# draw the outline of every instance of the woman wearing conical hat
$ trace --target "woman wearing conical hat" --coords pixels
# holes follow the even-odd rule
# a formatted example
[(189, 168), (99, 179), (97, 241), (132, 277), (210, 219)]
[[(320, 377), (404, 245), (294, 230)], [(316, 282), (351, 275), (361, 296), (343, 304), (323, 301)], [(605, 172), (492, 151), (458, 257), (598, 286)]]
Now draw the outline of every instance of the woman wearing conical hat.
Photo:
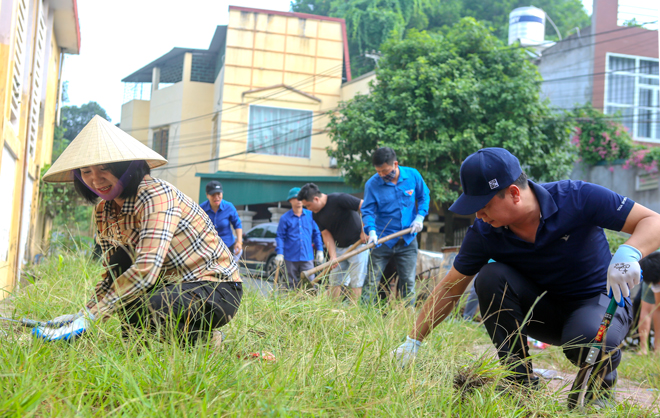
[(122, 321), (125, 335), (133, 328), (155, 331), (170, 331), (181, 342), (194, 342), (201, 337), (206, 337), (225, 324), (236, 314), (242, 295), (242, 284), (234, 257), (218, 236), (213, 225), (203, 210), (190, 198), (165, 181), (151, 177), (150, 170), (168, 163), (165, 159), (129, 135), (96, 115), (66, 149), (43, 177), (46, 182), (73, 182), (77, 191), (92, 204), (101, 199), (94, 210), (98, 242), (103, 250), (105, 270), (90, 300), (78, 313), (60, 316), (33, 330), (35, 335), (46, 340), (69, 340), (81, 335), (94, 323), (116, 313)]

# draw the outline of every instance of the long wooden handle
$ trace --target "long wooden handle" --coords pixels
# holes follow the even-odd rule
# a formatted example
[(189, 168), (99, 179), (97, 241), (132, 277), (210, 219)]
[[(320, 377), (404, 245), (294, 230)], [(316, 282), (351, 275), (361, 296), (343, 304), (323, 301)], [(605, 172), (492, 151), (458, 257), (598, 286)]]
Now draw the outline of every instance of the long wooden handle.
[(392, 239), (411, 233), (412, 228), (410, 227), (382, 238), (377, 241), (377, 243), (371, 243), (364, 246), (345, 253), (341, 256), (334, 260), (329, 261), (313, 268), (302, 272), (301, 275), (301, 280), (309, 281), (309, 277), (318, 272), (333, 264), (341, 262), (353, 256), (369, 249), (373, 248), (377, 245), (382, 244)]

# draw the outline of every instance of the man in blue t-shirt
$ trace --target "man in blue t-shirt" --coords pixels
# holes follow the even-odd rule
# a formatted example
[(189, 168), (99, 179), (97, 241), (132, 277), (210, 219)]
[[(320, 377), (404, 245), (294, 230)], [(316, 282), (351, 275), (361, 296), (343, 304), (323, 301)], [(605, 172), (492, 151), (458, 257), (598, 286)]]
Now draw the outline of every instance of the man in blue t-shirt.
[[(660, 247), (660, 215), (603, 187), (585, 182), (567, 180), (539, 185), (527, 179), (516, 157), (503, 148), (485, 148), (469, 156), (461, 165), (460, 176), (463, 193), (449, 209), (461, 215), (476, 213), (476, 219), (468, 231), (453, 266), (425, 303), (407, 340), (392, 353), (404, 364), (414, 358), (422, 341), (436, 325), (447, 317), (474, 275), (479, 272), (475, 285), (484, 323), (502, 361), (514, 372), (511, 379), (522, 385), (536, 387), (539, 379), (532, 374), (532, 364), (528, 357), (527, 336), (562, 347), (565, 355), (575, 366), (583, 363), (588, 351), (587, 346), (594, 338), (612, 295), (619, 305), (606, 337), (606, 351), (612, 355), (602, 365), (602, 387), (590, 387), (586, 401), (606, 405), (612, 400), (621, 354), (617, 347), (628, 331), (632, 320), (629, 292), (640, 280), (639, 259)], [(611, 256), (603, 228), (630, 233), (631, 237)]]
[(292, 209), (283, 214), (279, 220), (276, 239), (276, 256), (275, 261), (279, 267), (285, 263), (287, 278), (287, 288), (292, 289), (300, 286), (300, 275), (302, 271), (308, 270), (314, 267), (314, 261), (321, 264), (324, 258), (322, 237), (319, 228), (313, 219), (313, 215), (311, 211), (303, 208), (303, 202), (297, 199), (300, 187), (290, 189), (287, 200), (291, 203)]
[[(206, 186), (206, 195), (208, 200), (199, 205), (206, 213), (214, 225), (219, 236), (225, 244), (238, 258), (242, 250), (242, 243), (243, 239), (242, 228), (242, 223), (236, 209), (233, 204), (223, 199), (223, 193), (222, 184), (217, 181), (210, 181)], [(236, 234), (235, 239), (231, 227), (232, 225)]]
[(365, 184), (364, 200), (361, 208), (364, 232), (368, 234), (368, 243), (377, 242), (378, 239), (410, 227), (412, 228), (412, 233), (389, 241), (371, 250), (369, 272), (363, 288), (362, 300), (367, 303), (377, 301), (378, 288), (386, 266), (392, 260), (396, 265), (402, 297), (407, 298), (410, 306), (415, 306), (415, 283), (418, 247), (416, 239), (416, 234), (422, 230), (424, 217), (428, 214), (430, 199), (429, 189), (418, 171), (413, 168), (399, 166), (394, 150), (388, 147), (381, 147), (373, 153), (372, 160), (376, 173)]

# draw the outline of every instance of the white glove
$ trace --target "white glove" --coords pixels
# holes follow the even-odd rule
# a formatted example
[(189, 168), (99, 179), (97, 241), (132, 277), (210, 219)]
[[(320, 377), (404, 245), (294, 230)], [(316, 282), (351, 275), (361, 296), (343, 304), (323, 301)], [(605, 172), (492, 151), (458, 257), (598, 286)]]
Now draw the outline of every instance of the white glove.
[(642, 257), (641, 252), (634, 247), (624, 244), (619, 247), (612, 258), (608, 269), (607, 278), (607, 290), (610, 296), (615, 298), (619, 306), (623, 307), (625, 303), (623, 297), (630, 297), (630, 290), (640, 282), (641, 272), (639, 261)]
[(315, 262), (318, 264), (322, 264), (324, 261), (324, 255), (323, 251), (316, 251)]
[(396, 349), (392, 351), (391, 355), (395, 360), (401, 368), (405, 368), (410, 362), (414, 360), (420, 347), (422, 342), (411, 338), (406, 336), (406, 341), (403, 343)]
[(93, 315), (89, 311), (87, 307), (84, 307), (82, 310), (74, 314), (67, 314), (59, 316), (49, 321), (47, 321), (45, 325), (49, 327), (54, 327), (56, 328), (68, 324), (85, 315), (89, 316), (93, 318)]
[(378, 238), (378, 237), (375, 230), (371, 230), (369, 233), (369, 235), (367, 243), (368, 244), (372, 243), (377, 244)]
[(411, 225), (411, 233), (414, 234), (421, 232), (423, 228), (423, 223), (424, 217), (421, 215), (417, 215)]
[(277, 254), (277, 255), (274, 260), (276, 265), (279, 267), (281, 267), (284, 262), (284, 259), (283, 254)]

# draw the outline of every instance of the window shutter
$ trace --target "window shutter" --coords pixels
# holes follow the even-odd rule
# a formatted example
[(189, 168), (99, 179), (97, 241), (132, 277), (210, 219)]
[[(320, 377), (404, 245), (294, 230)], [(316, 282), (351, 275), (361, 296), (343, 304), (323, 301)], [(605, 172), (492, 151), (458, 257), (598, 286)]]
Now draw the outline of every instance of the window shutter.
[(13, 65), (12, 86), (10, 109), (10, 120), (17, 131), (20, 118), (20, 110), (22, 93), (23, 75), (27, 32), (28, 0), (18, 0), (18, 6), (15, 32)]
[(28, 137), (28, 146), (30, 156), (34, 159), (38, 132), (38, 128), (41, 106), (41, 92), (44, 68), (43, 64), (46, 38), (46, 26), (43, 14), (43, 2), (39, 0), (37, 14), (37, 25), (35, 33), (35, 41), (32, 71), (32, 83), (30, 95), (30, 104), (27, 133)]

